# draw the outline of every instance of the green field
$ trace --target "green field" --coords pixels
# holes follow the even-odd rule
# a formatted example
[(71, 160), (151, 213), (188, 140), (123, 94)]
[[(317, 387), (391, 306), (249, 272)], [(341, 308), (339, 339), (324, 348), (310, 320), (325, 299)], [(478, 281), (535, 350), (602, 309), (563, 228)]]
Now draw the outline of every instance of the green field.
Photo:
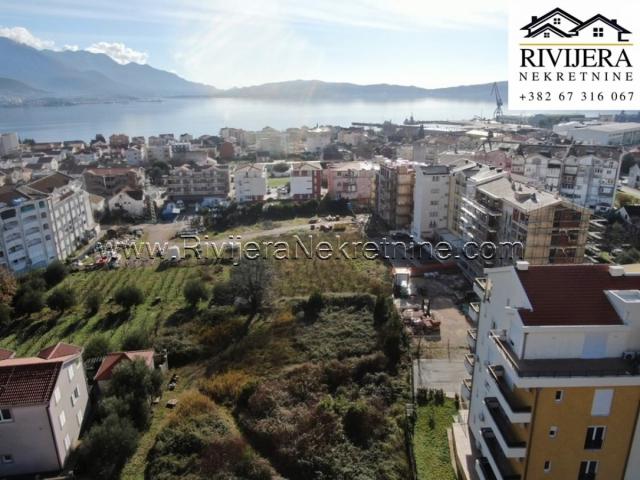
[[(60, 341), (83, 345), (92, 335), (103, 333), (110, 339), (112, 349), (119, 349), (123, 337), (130, 331), (143, 328), (151, 334), (158, 334), (166, 321), (179, 310), (186, 306), (182, 293), (183, 284), (188, 278), (198, 276), (204, 267), (192, 266), (171, 267), (163, 271), (158, 271), (156, 266), (72, 273), (58, 286), (71, 286), (74, 290), (79, 304), (61, 315), (46, 308), (42, 311), (29, 317), (15, 320), (3, 333), (0, 346), (16, 350), (19, 355), (35, 354), (42, 348)], [(121, 308), (109, 300), (117, 288), (128, 284), (138, 285), (145, 295), (144, 303), (133, 308), (129, 316), (125, 315)], [(83, 301), (92, 289), (101, 292), (103, 296), (103, 303), (99, 311), (93, 316), (87, 316)], [(161, 299), (156, 304), (156, 297)]]
[(456, 476), (451, 465), (448, 442), (447, 429), (452, 425), (453, 416), (457, 413), (453, 399), (445, 399), (444, 405), (436, 405), (432, 403), (424, 406), (419, 406), (417, 410), (418, 415), (414, 433), (414, 448), (419, 480), (455, 480)]
[(280, 178), (268, 178), (268, 187), (271, 188), (278, 188), (282, 187), (287, 184), (290, 180), (289, 177), (282, 177)]

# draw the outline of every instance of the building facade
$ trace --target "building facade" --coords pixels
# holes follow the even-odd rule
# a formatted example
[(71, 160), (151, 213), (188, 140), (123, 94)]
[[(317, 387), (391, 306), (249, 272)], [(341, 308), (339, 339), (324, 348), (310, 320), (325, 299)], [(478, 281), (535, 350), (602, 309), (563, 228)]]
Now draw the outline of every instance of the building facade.
[(411, 225), (413, 206), (413, 190), (415, 171), (412, 163), (405, 160), (392, 161), (384, 158), (380, 163), (380, 168), (377, 173), (376, 184), (376, 202), (375, 211), (379, 218), (392, 229), (403, 230), (409, 230)]
[(193, 200), (197, 201), (207, 197), (225, 198), (229, 195), (230, 187), (230, 175), (228, 166), (224, 165), (218, 165), (215, 161), (211, 160), (204, 165), (182, 165), (171, 170), (166, 180), (167, 191), (167, 195), (175, 200)]
[(290, 198), (294, 200), (308, 200), (321, 198), (322, 180), (322, 168), (318, 162), (292, 162), (290, 170)]
[(474, 289), (480, 297), (476, 329), (469, 333), (471, 352), (464, 361), (471, 376), (462, 385), (462, 397), (468, 404), (468, 426), (471, 441), (476, 449), (475, 470), (480, 479), (533, 479), (626, 480), (640, 478), (640, 374), (636, 355), (640, 348), (640, 276), (628, 274), (621, 266), (567, 265), (531, 266), (525, 261), (516, 266), (488, 269), (485, 276), (474, 283)]
[(330, 164), (324, 172), (327, 182), (328, 193), (330, 197), (335, 200), (340, 199), (345, 199), (362, 208), (370, 208), (375, 205), (376, 169), (373, 163), (367, 162), (346, 162), (340, 163)]
[(89, 193), (102, 196), (108, 198), (116, 194), (122, 189), (126, 187), (134, 189), (143, 188), (145, 181), (144, 171), (142, 168), (130, 167), (119, 167), (117, 168), (90, 168), (84, 171), (83, 175), (85, 188)]
[(235, 169), (233, 177), (234, 183), (234, 193), (236, 201), (239, 203), (258, 201), (264, 200), (267, 193), (267, 177), (266, 168), (262, 165), (248, 164)]

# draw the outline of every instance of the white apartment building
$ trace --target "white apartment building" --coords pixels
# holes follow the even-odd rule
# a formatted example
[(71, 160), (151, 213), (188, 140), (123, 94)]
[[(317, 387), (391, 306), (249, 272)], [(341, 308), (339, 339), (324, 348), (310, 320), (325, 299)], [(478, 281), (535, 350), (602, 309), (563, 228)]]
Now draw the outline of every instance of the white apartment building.
[(288, 138), (287, 134), (268, 127), (256, 133), (255, 144), (256, 151), (261, 152), (267, 152), (273, 156), (286, 156), (289, 152)]
[(240, 203), (264, 200), (267, 193), (267, 176), (266, 169), (264, 165), (247, 164), (236, 168), (233, 175), (234, 189), (235, 200)]
[(462, 385), (462, 398), (469, 406), (468, 413), (463, 410), (462, 419), (467, 418), (470, 441), (477, 450), (475, 468), (478, 479), (629, 480), (640, 478), (640, 373), (637, 360), (640, 349), (640, 276), (627, 272), (623, 266), (589, 265), (563, 265), (531, 266), (526, 262), (520, 262), (515, 266), (487, 269), (484, 277), (475, 281), (474, 290), (481, 300), (472, 311), (477, 328), (469, 331), (468, 339), (471, 352), (464, 360), (470, 376)]
[(161, 144), (152, 144), (150, 142), (147, 151), (147, 156), (149, 160), (154, 161), (160, 161), (166, 163), (170, 163), (173, 156), (173, 150), (171, 145)]
[(306, 131), (305, 138), (304, 146), (306, 151), (311, 152), (320, 152), (331, 143), (332, 134), (332, 130), (328, 127), (320, 127), (312, 129)]
[(45, 266), (55, 259), (64, 260), (78, 248), (82, 242), (96, 234), (99, 227), (95, 224), (89, 200), (89, 195), (82, 187), (81, 181), (60, 173), (56, 173), (19, 187), (7, 186), (0, 188), (0, 263), (16, 273)]
[(36, 357), (24, 358), (11, 357), (0, 361), (0, 476), (29, 475), (59, 472), (63, 469), (72, 449), (77, 443), (87, 409), (89, 397), (85, 373), (82, 361), (82, 348), (71, 345), (60, 343), (42, 350)]
[(449, 166), (414, 164), (415, 174), (412, 226), (411, 231), (414, 239), (424, 241), (434, 238), (439, 230), (446, 229), (448, 224), (449, 190), (450, 173)]
[(290, 198), (296, 200), (301, 200), (320, 199), (321, 195), (322, 181), (322, 168), (319, 162), (292, 162), (290, 170)]
[(2, 133), (0, 136), (0, 157), (9, 154), (18, 150), (19, 148), (19, 142), (18, 138), (17, 133)]
[(125, 157), (128, 165), (134, 166), (138, 166), (147, 162), (147, 149), (146, 145), (136, 145), (126, 149), (125, 153)]
[(537, 186), (551, 192), (559, 192), (562, 196), (579, 205), (587, 207), (595, 211), (606, 211), (613, 207), (616, 191), (616, 184), (620, 169), (622, 150), (615, 148), (583, 146), (555, 147), (521, 146), (519, 153), (512, 157), (511, 173), (523, 176)]

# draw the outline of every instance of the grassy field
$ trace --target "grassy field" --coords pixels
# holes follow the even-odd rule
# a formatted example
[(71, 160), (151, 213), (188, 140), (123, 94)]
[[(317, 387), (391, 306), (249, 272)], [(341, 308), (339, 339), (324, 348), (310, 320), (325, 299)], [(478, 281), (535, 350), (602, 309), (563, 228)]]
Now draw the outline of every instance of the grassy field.
[[(158, 334), (167, 320), (177, 311), (185, 307), (182, 288), (187, 278), (196, 277), (202, 272), (203, 267), (195, 266), (186, 266), (172, 267), (159, 272), (156, 265), (147, 267), (126, 268), (73, 273), (66, 278), (60, 286), (71, 286), (75, 292), (78, 304), (74, 307), (61, 315), (46, 308), (37, 314), (14, 321), (0, 339), (0, 346), (16, 350), (19, 355), (27, 355), (36, 353), (42, 348), (60, 341), (66, 341), (83, 346), (91, 336), (97, 334), (105, 334), (110, 340), (112, 349), (119, 349), (123, 337), (127, 332), (138, 329), (144, 329), (151, 334)], [(117, 288), (128, 284), (133, 284), (141, 288), (145, 296), (144, 303), (133, 308), (128, 316), (120, 307), (109, 301)], [(103, 303), (99, 311), (93, 316), (87, 316), (83, 301), (92, 289), (101, 292), (103, 296)], [(161, 300), (156, 304), (156, 296)]]
[(289, 177), (283, 177), (279, 178), (268, 178), (268, 187), (271, 188), (279, 188), (285, 185), (290, 181)]
[(418, 415), (414, 436), (414, 448), (419, 480), (457, 480), (451, 464), (446, 430), (450, 427), (453, 420), (453, 416), (457, 413), (452, 399), (445, 399), (445, 403), (439, 406), (432, 403), (424, 406), (419, 406), (417, 411)]

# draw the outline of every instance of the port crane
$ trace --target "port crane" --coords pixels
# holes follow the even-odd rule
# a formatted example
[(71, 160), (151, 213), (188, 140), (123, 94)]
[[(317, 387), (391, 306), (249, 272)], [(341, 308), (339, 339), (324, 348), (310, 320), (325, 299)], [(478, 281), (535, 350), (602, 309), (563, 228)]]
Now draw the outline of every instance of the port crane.
[(491, 93), (492, 96), (495, 96), (496, 106), (494, 113), (494, 119), (499, 120), (499, 118), (503, 116), (503, 109), (502, 111), (503, 102), (498, 86), (495, 81), (492, 86)]

